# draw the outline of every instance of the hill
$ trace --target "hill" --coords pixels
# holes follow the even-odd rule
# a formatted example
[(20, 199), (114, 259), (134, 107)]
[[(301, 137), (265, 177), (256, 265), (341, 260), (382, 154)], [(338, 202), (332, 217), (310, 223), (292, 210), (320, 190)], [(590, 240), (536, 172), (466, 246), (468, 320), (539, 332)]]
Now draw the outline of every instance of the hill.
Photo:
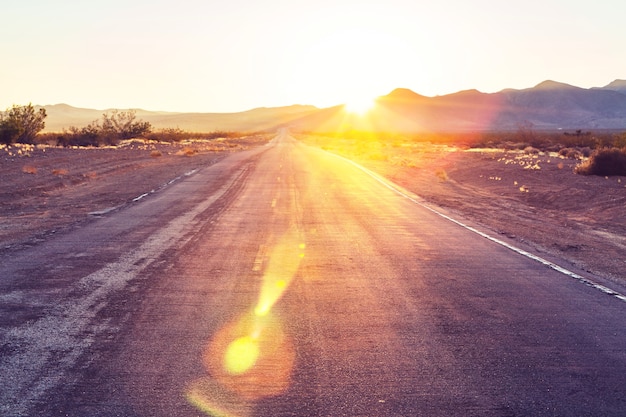
[(615, 91), (619, 92), (623, 94), (626, 94), (626, 80), (622, 80), (618, 79), (612, 82), (606, 86), (599, 88), (601, 89)]
[[(376, 106), (364, 117), (347, 113), (342, 105), (321, 109), (313, 106), (301, 105), (267, 108), (259, 108), (237, 113), (179, 113), (136, 109), (137, 117), (149, 122), (156, 128), (178, 127), (191, 132), (230, 131), (253, 131), (274, 130), (280, 127), (288, 127), (294, 130), (324, 132), (354, 130), (397, 132), (515, 130), (522, 125), (531, 125), (537, 129), (626, 129), (626, 80), (616, 80), (603, 87), (586, 89), (547, 79), (533, 87), (525, 89), (507, 89), (494, 93), (483, 93), (477, 90), (468, 90), (446, 95), (431, 97), (421, 95), (405, 88), (399, 88), (376, 99)], [(60, 131), (71, 126), (81, 127), (101, 117), (108, 110), (79, 109), (65, 104), (44, 106), (47, 112), (46, 131)]]
[[(151, 123), (155, 129), (179, 127), (184, 130), (194, 132), (229, 131), (259, 131), (269, 129), (273, 129), (278, 125), (286, 123), (294, 119), (320, 111), (315, 106), (293, 105), (284, 107), (268, 108), (258, 108), (242, 112), (232, 113), (182, 113), (158, 111), (148, 111), (140, 109), (134, 109), (138, 118)], [(72, 126), (83, 127), (93, 121), (101, 118), (103, 113), (109, 113), (114, 109), (101, 110), (78, 108), (64, 104), (42, 106), (47, 113), (45, 132), (60, 132)]]
[[(617, 80), (602, 88), (585, 89), (551, 80), (547, 80), (531, 88), (518, 90), (506, 89), (496, 93), (483, 93), (476, 90), (468, 90), (442, 96), (428, 97), (420, 95), (408, 89), (397, 89), (375, 101), (377, 105), (364, 120), (341, 112), (341, 108), (335, 108), (335, 113), (321, 123), (319, 114), (299, 120), (295, 127), (311, 131), (328, 131), (347, 128), (370, 130), (405, 132), (434, 131), (481, 131), (516, 130), (522, 125), (531, 125), (537, 129), (626, 129), (626, 81)], [(316, 128), (321, 124), (324, 128)]]

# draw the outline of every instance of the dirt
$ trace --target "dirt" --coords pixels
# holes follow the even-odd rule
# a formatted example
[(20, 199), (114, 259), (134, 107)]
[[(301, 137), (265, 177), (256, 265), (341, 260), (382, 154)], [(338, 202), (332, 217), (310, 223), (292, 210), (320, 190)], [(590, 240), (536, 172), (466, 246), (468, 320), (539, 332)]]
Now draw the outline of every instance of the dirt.
[[(420, 144), (396, 146), (391, 154), (347, 155), (432, 203), (470, 220), (495, 233), (530, 246), (541, 255), (564, 260), (599, 277), (626, 285), (626, 177), (581, 176), (574, 173), (574, 168), (580, 161), (549, 153), (485, 149), (467, 150), (441, 145)], [(231, 152), (266, 143), (271, 137), (253, 136), (248, 138), (174, 144), (128, 141), (115, 148), (74, 148), (14, 146), (0, 148), (0, 254), (38, 243), (52, 235), (66, 231), (107, 212), (134, 203), (136, 199), (167, 186), (196, 169), (214, 163)]]
[(232, 152), (267, 143), (271, 136), (250, 136), (237, 139), (218, 139), (207, 141), (187, 141), (173, 144), (133, 140), (125, 141), (115, 147), (87, 148), (70, 148), (22, 145), (0, 146), (0, 254), (35, 244), (57, 233), (61, 233), (106, 213), (134, 203), (146, 195), (168, 186), (197, 169), (214, 163)]
[(363, 161), (366, 166), (382, 174), (428, 201), (451, 212), (472, 220), (499, 235), (528, 245), (541, 256), (565, 261), (598, 277), (622, 284), (626, 283), (626, 177), (613, 176), (609, 177), (585, 176), (574, 173), (574, 169), (581, 161), (560, 156), (555, 153), (512, 151), (489, 149), (464, 150), (445, 146), (435, 146), (412, 160), (411, 166), (391, 162)]

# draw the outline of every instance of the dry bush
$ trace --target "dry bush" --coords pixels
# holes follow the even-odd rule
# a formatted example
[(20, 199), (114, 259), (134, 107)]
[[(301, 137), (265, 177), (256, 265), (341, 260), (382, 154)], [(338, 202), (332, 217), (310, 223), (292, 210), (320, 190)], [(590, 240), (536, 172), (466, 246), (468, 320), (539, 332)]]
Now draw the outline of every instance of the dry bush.
[(618, 133), (607, 131), (589, 132), (577, 131), (573, 132), (551, 131), (544, 131), (532, 130), (532, 137), (523, 138), (518, 134), (504, 131), (500, 132), (480, 132), (469, 138), (456, 134), (447, 135), (447, 140), (451, 143), (467, 143), (470, 147), (479, 148), (523, 149), (527, 146), (532, 146), (542, 151), (546, 151), (557, 152), (563, 148), (577, 149), (584, 153), (584, 149), (599, 149), (605, 147), (614, 147), (621, 148), (626, 146), (626, 132)]
[(84, 178), (91, 179), (95, 179), (97, 176), (97, 172), (95, 171), (91, 171), (84, 174), (83, 175)]
[(417, 165), (416, 161), (409, 157), (399, 156), (395, 156), (390, 160), (393, 165), (405, 167), (417, 167)]
[(239, 138), (244, 136), (247, 134), (240, 132), (221, 131), (205, 132), (206, 133), (198, 132), (189, 132), (177, 127), (175, 128), (166, 128), (155, 131), (145, 135), (146, 139), (167, 142), (181, 142), (187, 140), (201, 139), (210, 140), (221, 138)]
[(186, 147), (176, 152), (176, 155), (182, 156), (186, 156), (190, 157), (195, 155), (199, 152), (197, 150), (189, 147)]
[(539, 154), (540, 152), (540, 150), (532, 146), (528, 146), (523, 149), (525, 153), (530, 154)]
[(163, 155), (161, 151), (157, 150), (153, 150), (150, 152), (150, 156), (154, 158), (157, 158), (162, 156)]
[(563, 148), (559, 151), (559, 155), (563, 156), (570, 159), (582, 159), (583, 155), (579, 150), (571, 148)]
[(443, 182), (448, 181), (449, 178), (446, 171), (443, 169), (438, 169), (435, 173), (438, 178)]
[(30, 165), (26, 165), (22, 167), (22, 171), (23, 173), (32, 174), (37, 174), (38, 170), (36, 167)]
[(69, 171), (66, 169), (53, 169), (52, 172), (53, 175), (58, 176), (65, 176), (69, 174)]
[(576, 173), (584, 175), (598, 175), (602, 176), (621, 175), (626, 175), (626, 148), (621, 149), (615, 148), (607, 148), (594, 151), (588, 160), (574, 169)]

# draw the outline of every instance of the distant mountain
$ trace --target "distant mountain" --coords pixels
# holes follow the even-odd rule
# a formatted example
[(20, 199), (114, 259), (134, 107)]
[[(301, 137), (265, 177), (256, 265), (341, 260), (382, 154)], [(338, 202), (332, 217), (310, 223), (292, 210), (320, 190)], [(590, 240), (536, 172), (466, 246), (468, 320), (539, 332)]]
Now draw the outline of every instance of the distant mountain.
[[(323, 129), (316, 129), (315, 124), (300, 123), (297, 127), (306, 130), (329, 130), (347, 128), (396, 132), (517, 130), (520, 125), (530, 123), (537, 129), (626, 129), (626, 94), (622, 94), (626, 86), (626, 82), (617, 80), (605, 87), (586, 89), (555, 81), (547, 80), (531, 88), (518, 90), (514, 89), (506, 89), (496, 93), (483, 93), (476, 90), (468, 90), (442, 96), (426, 97), (407, 89), (397, 89), (388, 94), (377, 99), (377, 107), (368, 116), (367, 120), (358, 118), (344, 114), (342, 118), (336, 115), (326, 121)], [(336, 120), (332, 128), (328, 125), (331, 120)], [(307, 122), (314, 119), (305, 119), (300, 122)]]
[[(483, 93), (477, 90), (468, 90), (446, 95), (431, 97), (424, 96), (405, 88), (398, 88), (386, 95), (377, 98), (375, 108), (369, 112), (366, 118), (347, 113), (342, 105), (321, 109), (313, 106), (301, 105), (267, 108), (259, 108), (237, 113), (179, 113), (136, 110), (137, 117), (149, 122), (156, 128), (178, 127), (187, 131), (208, 132), (217, 130), (234, 131), (249, 131), (272, 130), (282, 127), (288, 127), (294, 130), (328, 132), (347, 130), (361, 130), (395, 132), (517, 130), (520, 125), (530, 123), (537, 129), (626, 129), (626, 80), (616, 80), (603, 87), (586, 89), (555, 81), (548, 80), (526, 89), (506, 89), (496, 93)], [(81, 127), (101, 117), (107, 111), (75, 108), (65, 104), (44, 106), (47, 112), (46, 131), (60, 131), (71, 126)]]
[(606, 86), (600, 88), (600, 89), (616, 91), (622, 93), (622, 94), (626, 94), (626, 80), (622, 80), (618, 79), (612, 82)]
[[(319, 111), (318, 107), (303, 105), (293, 105), (284, 107), (266, 108), (258, 108), (242, 112), (232, 113), (183, 113), (156, 111), (148, 111), (140, 109), (133, 109), (136, 113), (138, 119), (150, 122), (155, 129), (167, 128), (180, 128), (187, 131), (196, 132), (209, 132), (221, 130), (226, 131), (258, 131), (275, 128), (290, 121)], [(73, 107), (66, 104), (58, 104), (42, 106), (47, 112), (45, 132), (60, 132), (72, 126), (81, 127), (101, 118), (104, 113), (111, 113), (113, 109), (102, 110), (86, 109)], [(120, 109), (124, 111), (129, 109)]]
[(545, 81), (532, 88), (521, 90), (509, 90), (505, 92), (495, 93), (503, 96), (503, 105), (494, 120), (494, 127), (499, 128), (510, 128), (524, 120), (530, 121), (538, 128), (544, 128), (548, 129), (557, 128), (611, 129), (626, 128), (626, 96), (615, 91), (600, 89), (585, 89), (552, 81)]

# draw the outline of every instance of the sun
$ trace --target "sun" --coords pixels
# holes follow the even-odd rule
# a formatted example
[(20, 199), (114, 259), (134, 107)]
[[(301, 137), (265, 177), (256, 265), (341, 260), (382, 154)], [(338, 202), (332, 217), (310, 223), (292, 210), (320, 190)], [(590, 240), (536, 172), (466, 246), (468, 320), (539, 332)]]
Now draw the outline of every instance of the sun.
[(364, 115), (370, 111), (374, 107), (375, 103), (374, 99), (367, 97), (353, 97), (344, 104), (346, 112), (353, 114), (360, 115)]

